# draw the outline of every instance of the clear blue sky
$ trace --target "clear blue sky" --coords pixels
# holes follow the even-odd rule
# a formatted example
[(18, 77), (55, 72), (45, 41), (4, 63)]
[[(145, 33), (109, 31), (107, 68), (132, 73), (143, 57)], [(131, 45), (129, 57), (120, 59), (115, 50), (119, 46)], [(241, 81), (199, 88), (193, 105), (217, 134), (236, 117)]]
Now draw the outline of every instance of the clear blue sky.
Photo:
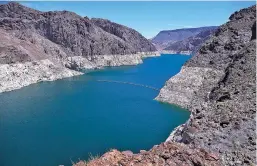
[(117, 23), (122, 24), (137, 30), (143, 35), (148, 38), (154, 37), (160, 30), (166, 30), (190, 27), (195, 27), (215, 25), (220, 25), (226, 22), (231, 14), (235, 11), (256, 4), (255, 1), (242, 2), (230, 1), (225, 2), (221, 1), (210, 2), (206, 1), (190, 2), (181, 1), (177, 2), (176, 1), (154, 2), (139, 2), (135, 1), (127, 2), (118, 1), (108, 2), (98, 2), (100, 1), (90, 2), (85, 1), (83, 2), (53, 2), (21, 2), (25, 5), (42, 11), (59, 10), (65, 10), (72, 11), (82, 16), (105, 18)]

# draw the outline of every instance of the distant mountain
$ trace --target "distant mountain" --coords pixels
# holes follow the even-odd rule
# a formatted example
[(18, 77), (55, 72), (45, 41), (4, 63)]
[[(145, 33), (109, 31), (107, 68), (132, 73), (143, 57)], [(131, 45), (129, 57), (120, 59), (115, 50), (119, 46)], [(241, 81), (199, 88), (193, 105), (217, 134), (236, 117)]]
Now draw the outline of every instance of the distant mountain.
[(167, 30), (159, 32), (152, 40), (151, 38), (152, 43), (155, 45), (158, 50), (162, 50), (169, 46), (171, 44), (180, 41), (184, 40), (190, 37), (195, 36), (204, 31), (212, 30), (218, 28), (215, 26), (208, 26), (208, 27), (190, 28), (179, 29), (173, 30)]
[(174, 43), (169, 44), (164, 50), (170, 51), (176, 53), (186, 53), (191, 54), (196, 52), (204, 41), (208, 39), (210, 35), (214, 33), (216, 29), (217, 28), (212, 28), (214, 29), (209, 29), (201, 31), (200, 33), (194, 36), (192, 36), (188, 38), (181, 41), (178, 41)]

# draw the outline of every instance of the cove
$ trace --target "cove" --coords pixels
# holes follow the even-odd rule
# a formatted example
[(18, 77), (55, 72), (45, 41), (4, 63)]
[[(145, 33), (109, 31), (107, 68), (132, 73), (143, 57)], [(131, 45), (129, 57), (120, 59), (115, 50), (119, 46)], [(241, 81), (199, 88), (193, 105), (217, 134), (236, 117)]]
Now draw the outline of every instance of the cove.
[(84, 75), (50, 82), (44, 82), (28, 86), (18, 90), (0, 94), (0, 166), (14, 166), (18, 165), (22, 166), (35, 165), (41, 166), (70, 165), (80, 159), (87, 160), (90, 155), (94, 156), (102, 154), (111, 149), (126, 150), (130, 150), (136, 153), (142, 150), (149, 150), (152, 146), (164, 142), (174, 128), (183, 123), (189, 118), (190, 113), (187, 111), (178, 107), (153, 100), (158, 94), (158, 91), (140, 86), (108, 82), (100, 82), (96, 80), (112, 80), (146, 85), (160, 89), (170, 77), (178, 73), (182, 66), (190, 57), (182, 55), (162, 55), (161, 57), (145, 59), (143, 64), (135, 66), (113, 67), (88, 72)]

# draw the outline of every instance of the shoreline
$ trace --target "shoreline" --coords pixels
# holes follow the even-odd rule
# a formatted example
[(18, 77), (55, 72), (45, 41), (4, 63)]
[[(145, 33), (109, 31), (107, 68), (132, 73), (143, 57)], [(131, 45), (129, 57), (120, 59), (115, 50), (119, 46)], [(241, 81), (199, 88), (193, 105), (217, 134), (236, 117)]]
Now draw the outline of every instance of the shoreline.
[[(29, 70), (39, 66), (32, 66), (35, 65), (39, 65), (44, 65), (43, 67), (54, 69), (54, 65), (58, 69), (64, 71), (51, 76), (41, 76), (44, 78), (37, 78), (29, 82), (18, 83), (18, 85), (5, 88), (5, 89), (2, 88), (3, 84), (0, 80), (0, 93), (8, 92), (20, 89), (36, 83), (47, 81), (54, 81), (66, 78), (87, 74), (87, 72), (83, 72), (83, 70), (90, 70), (95, 71), (93, 70), (103, 69), (107, 67), (132, 66), (142, 64), (144, 59), (148, 58), (152, 58), (161, 56), (162, 52), (155, 51), (157, 52), (148, 52), (126, 55), (99, 55), (94, 61), (89, 61), (85, 58), (80, 56), (72, 57), (67, 58), (69, 63), (75, 62), (79, 66), (76, 70), (70, 69), (66, 66), (66, 67), (55, 65), (51, 60), (47, 59), (31, 62), (20, 63), (12, 64), (4, 64), (0, 65), (0, 79), (3, 73), (1, 73), (3, 66), (9, 67), (11, 66), (15, 68), (18, 66), (21, 68), (26, 68), (26, 70)], [(119, 56), (123, 56), (125, 58), (129, 57), (137, 60), (130, 63), (113, 63), (115, 64), (110, 63), (109, 65), (103, 65), (112, 58), (119, 58)], [(190, 118), (184, 123), (178, 126), (172, 130), (170, 134), (167, 138), (165, 142), (172, 141), (177, 133), (182, 131), (186, 123), (190, 120), (192, 113), (190, 113)], [(163, 101), (156, 98), (160, 95), (160, 91), (158, 95), (154, 100), (159, 102), (180, 107), (180, 108), (190, 112), (190, 110), (184, 106), (166, 101)], [(175, 77), (178, 73), (171, 78)], [(100, 58), (103, 61), (99, 61)], [(20, 73), (16, 74), (20, 76)], [(26, 74), (31, 74), (30, 72)], [(161, 88), (162, 90), (165, 86)]]
[[(191, 67), (183, 65), (180, 71), (175, 75), (170, 78), (161, 89), (159, 95), (154, 99), (160, 102), (164, 102), (170, 104), (174, 104), (190, 112), (190, 116), (188, 120), (184, 123), (178, 126), (173, 130), (165, 141), (166, 142), (185, 142), (190, 141), (187, 139), (191, 139), (190, 136), (185, 136), (183, 134), (186, 129), (194, 119), (194, 110), (192, 110), (193, 100), (201, 101), (201, 103), (205, 103), (204, 98), (205, 93), (201, 94), (201, 89), (204, 87), (211, 91), (212, 87), (206, 87), (206, 85), (212, 85), (217, 84), (222, 77), (224, 73), (222, 70), (218, 70), (210, 68), (202, 67)], [(189, 133), (185, 134), (190, 135), (190, 131)]]
[(0, 64), (0, 93), (7, 92), (19, 89), (28, 85), (44, 81), (54, 81), (60, 79), (86, 74), (80, 71), (87, 69), (97, 69), (112, 66), (124, 66), (137, 65), (143, 63), (144, 58), (152, 57), (156, 57), (162, 55), (158, 52), (142, 52), (140, 53), (125, 55), (104, 55), (92, 56), (91, 61), (84, 57), (79, 56), (73, 57), (67, 57), (66, 59), (62, 59), (57, 62), (56, 63), (56, 59), (48, 59), (40, 60), (29, 62), (9, 64)]

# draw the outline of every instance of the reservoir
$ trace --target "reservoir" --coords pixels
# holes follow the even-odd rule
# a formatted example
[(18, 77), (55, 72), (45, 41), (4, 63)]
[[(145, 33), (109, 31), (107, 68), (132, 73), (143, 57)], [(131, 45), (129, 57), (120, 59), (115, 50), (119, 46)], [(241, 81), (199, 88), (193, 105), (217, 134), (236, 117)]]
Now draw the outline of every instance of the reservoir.
[(31, 85), (18, 90), (13, 91), (0, 94), (0, 166), (27, 166), (31, 165), (40, 166), (46, 166), (71, 165), (72, 162), (77, 162), (79, 159), (86, 160), (91, 156), (101, 155), (111, 149), (126, 150), (130, 150), (137, 154), (140, 150), (148, 150), (155, 145), (165, 141), (174, 128), (183, 123), (188, 119), (190, 114), (188, 111), (176, 106), (155, 101), (154, 99), (159, 93), (158, 89), (162, 88), (167, 80), (179, 72), (182, 66), (191, 56), (182, 55), (163, 55), (160, 57), (144, 59), (144, 63), (136, 66), (110, 67), (103, 69), (91, 71), (86, 71), (85, 75), (49, 82), (43, 82)]

